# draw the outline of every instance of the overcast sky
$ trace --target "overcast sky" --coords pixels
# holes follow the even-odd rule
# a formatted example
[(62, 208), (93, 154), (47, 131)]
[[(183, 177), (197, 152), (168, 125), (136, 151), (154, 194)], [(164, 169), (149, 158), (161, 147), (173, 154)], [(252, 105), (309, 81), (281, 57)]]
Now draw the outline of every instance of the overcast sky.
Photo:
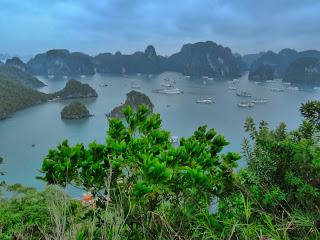
[(0, 0), (0, 53), (7, 53), (34, 54), (54, 48), (62, 48), (94, 54), (101, 52), (114, 52), (119, 50), (123, 53), (131, 53), (138, 50), (144, 50), (147, 45), (152, 44), (161, 55), (169, 55), (180, 50), (181, 46), (185, 43), (210, 40), (231, 48), (233, 52), (246, 53), (252, 53), (270, 49), (276, 51), (286, 47), (299, 49), (320, 49), (320, 0), (314, 0), (214, 0), (55, 0)]

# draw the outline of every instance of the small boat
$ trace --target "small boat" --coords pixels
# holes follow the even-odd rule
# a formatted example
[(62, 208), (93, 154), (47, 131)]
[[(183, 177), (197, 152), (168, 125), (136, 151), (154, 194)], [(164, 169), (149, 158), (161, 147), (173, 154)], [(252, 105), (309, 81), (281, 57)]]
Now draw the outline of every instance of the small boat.
[(186, 75), (185, 78), (190, 78), (190, 76)]
[(208, 77), (209, 82), (210, 81), (213, 81), (215, 79), (212, 77)]
[(233, 86), (229, 86), (228, 89), (231, 90), (237, 90), (237, 87)]
[(290, 86), (291, 84), (291, 82), (282, 82), (282, 85)]
[(299, 91), (299, 88), (296, 86), (291, 86), (287, 88), (288, 90), (295, 91)]
[(134, 89), (140, 89), (140, 85), (136, 82), (132, 81), (131, 84), (131, 88)]
[(172, 143), (178, 143), (179, 139), (179, 137), (177, 136), (172, 136), (170, 140)]
[(168, 95), (179, 94), (183, 93), (184, 92), (177, 88), (169, 88), (167, 89), (163, 89), (159, 91), (159, 93), (168, 94)]
[(239, 104), (238, 102), (238, 107), (249, 108), (253, 107), (255, 104), (251, 102), (240, 102)]
[(64, 79), (68, 79), (68, 76), (64, 75), (63, 77)]
[(163, 83), (165, 84), (161, 84), (161, 86), (166, 87), (174, 87), (174, 84), (172, 83)]
[(151, 74), (149, 74), (148, 77), (151, 78), (154, 76)]
[(276, 81), (274, 80), (266, 80), (267, 83), (276, 83)]
[(265, 98), (255, 98), (251, 100), (250, 103), (258, 104), (262, 104), (270, 102), (269, 101), (269, 99)]
[(197, 103), (202, 104), (211, 104), (215, 102), (211, 99), (213, 98), (207, 98), (205, 99), (199, 99), (195, 102)]
[(244, 91), (239, 91), (241, 92), (237, 92), (236, 95), (240, 97), (251, 97), (253, 96), (249, 93)]
[(82, 78), (88, 77), (87, 76), (83, 74), (84, 75), (80, 75), (81, 79)]
[(35, 144), (32, 144), (32, 147), (35, 147)]
[(208, 76), (202, 76), (202, 78), (207, 79), (208, 79)]
[(48, 75), (49, 80), (50, 79), (52, 79), (56, 76), (52, 74)]
[(271, 88), (270, 90), (274, 92), (284, 92), (284, 89), (282, 88)]
[(314, 87), (313, 89), (316, 91), (320, 91), (320, 87)]

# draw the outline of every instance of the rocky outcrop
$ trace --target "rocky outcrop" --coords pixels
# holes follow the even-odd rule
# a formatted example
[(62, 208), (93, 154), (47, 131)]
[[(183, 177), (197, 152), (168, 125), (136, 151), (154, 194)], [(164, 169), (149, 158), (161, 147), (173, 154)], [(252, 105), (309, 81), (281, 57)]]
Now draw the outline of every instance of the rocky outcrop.
[(94, 67), (92, 62), (91, 57), (85, 54), (77, 52), (71, 53), (67, 50), (61, 49), (53, 50), (45, 52), (47, 53), (38, 54), (27, 63), (27, 68), (32, 74), (41, 75), (50, 75), (59, 76), (68, 75), (66, 76), (73, 75), (90, 75), (94, 74)]
[(280, 77), (283, 77), (289, 65), (296, 60), (300, 58), (302, 58), (311, 57), (320, 59), (320, 51), (312, 50), (305, 51), (299, 52), (293, 49), (284, 49), (276, 53), (269, 51), (267, 52), (253, 62), (251, 66), (250, 71), (251, 72), (255, 71), (258, 68), (263, 65), (272, 65), (275, 69), (276, 74)]
[(168, 71), (173, 71), (180, 72), (186, 75), (197, 76), (208, 76), (220, 78), (235, 78), (241, 76), (241, 67), (229, 48), (227, 48), (210, 41), (205, 42), (200, 42), (193, 44), (187, 44), (182, 47), (181, 51), (169, 57), (165, 63), (165, 69)]
[(147, 106), (149, 108), (150, 112), (153, 112), (153, 108), (154, 106), (148, 96), (140, 92), (136, 91), (132, 90), (134, 91), (130, 91), (126, 96), (127, 96), (125, 103), (115, 108), (106, 116), (111, 117), (123, 118), (124, 116), (122, 112), (124, 107), (129, 106), (133, 109), (136, 110), (137, 110), (139, 106), (143, 104)]
[(8, 79), (12, 79), (21, 83), (23, 86), (31, 88), (37, 88), (45, 86), (45, 84), (27, 72), (22, 70), (19, 68), (12, 66), (11, 65), (6, 63), (5, 65), (1, 66), (0, 67), (0, 76), (1, 76)]
[(300, 58), (291, 63), (287, 69), (287, 70), (284, 76), (284, 81), (299, 84), (320, 84), (320, 59), (312, 57), (307, 57), (305, 58)]
[(263, 64), (265, 65), (261, 65), (256, 69), (254, 70), (249, 72), (248, 78), (249, 80), (260, 81), (272, 80), (276, 78), (276, 74), (274, 66), (267, 64)]
[(76, 80), (69, 80), (66, 84), (65, 88), (55, 93), (49, 94), (51, 98), (67, 99), (80, 98), (86, 98), (97, 97), (98, 95), (96, 91), (88, 84), (84, 84)]
[(92, 116), (89, 111), (84, 105), (77, 101), (75, 101), (69, 104), (70, 105), (65, 106), (61, 112), (61, 118), (64, 119), (79, 119), (88, 118), (91, 116)]
[(255, 61), (263, 55), (266, 53), (264, 52), (259, 52), (261, 53), (253, 54), (246, 54), (242, 56), (242, 60), (246, 63), (247, 68), (250, 69), (253, 62)]
[(14, 57), (10, 59), (7, 59), (5, 65), (8, 66), (17, 68), (22, 71), (26, 71), (27, 69), (26, 65), (21, 59), (17, 57)]

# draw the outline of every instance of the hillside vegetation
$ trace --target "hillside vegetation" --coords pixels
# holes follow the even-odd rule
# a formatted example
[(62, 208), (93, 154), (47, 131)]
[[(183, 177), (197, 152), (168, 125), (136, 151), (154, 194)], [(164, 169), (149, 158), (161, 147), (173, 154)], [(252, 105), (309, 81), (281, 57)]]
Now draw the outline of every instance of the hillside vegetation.
[(0, 76), (0, 119), (3, 119), (7, 117), (12, 114), (12, 113), (30, 106), (38, 104), (48, 100), (48, 96), (45, 94), (35, 90), (25, 87), (18, 82), (14, 80), (6, 78)]

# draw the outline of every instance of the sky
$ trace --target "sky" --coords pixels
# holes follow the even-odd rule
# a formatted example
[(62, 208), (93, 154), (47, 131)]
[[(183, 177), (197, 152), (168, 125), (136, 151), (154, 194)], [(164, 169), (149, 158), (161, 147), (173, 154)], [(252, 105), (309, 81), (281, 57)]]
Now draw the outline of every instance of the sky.
[(294, 48), (298, 50), (313, 49), (320, 49), (320, 0), (315, 0), (0, 0), (0, 53), (30, 55), (56, 48), (60, 48), (83, 52), (93, 55), (103, 52), (114, 52), (119, 51), (129, 54), (139, 50), (144, 50), (149, 43), (155, 46), (157, 53), (165, 56), (179, 51), (183, 44), (209, 40), (231, 48), (233, 52), (244, 54), (269, 50), (278, 51), (284, 48)]

